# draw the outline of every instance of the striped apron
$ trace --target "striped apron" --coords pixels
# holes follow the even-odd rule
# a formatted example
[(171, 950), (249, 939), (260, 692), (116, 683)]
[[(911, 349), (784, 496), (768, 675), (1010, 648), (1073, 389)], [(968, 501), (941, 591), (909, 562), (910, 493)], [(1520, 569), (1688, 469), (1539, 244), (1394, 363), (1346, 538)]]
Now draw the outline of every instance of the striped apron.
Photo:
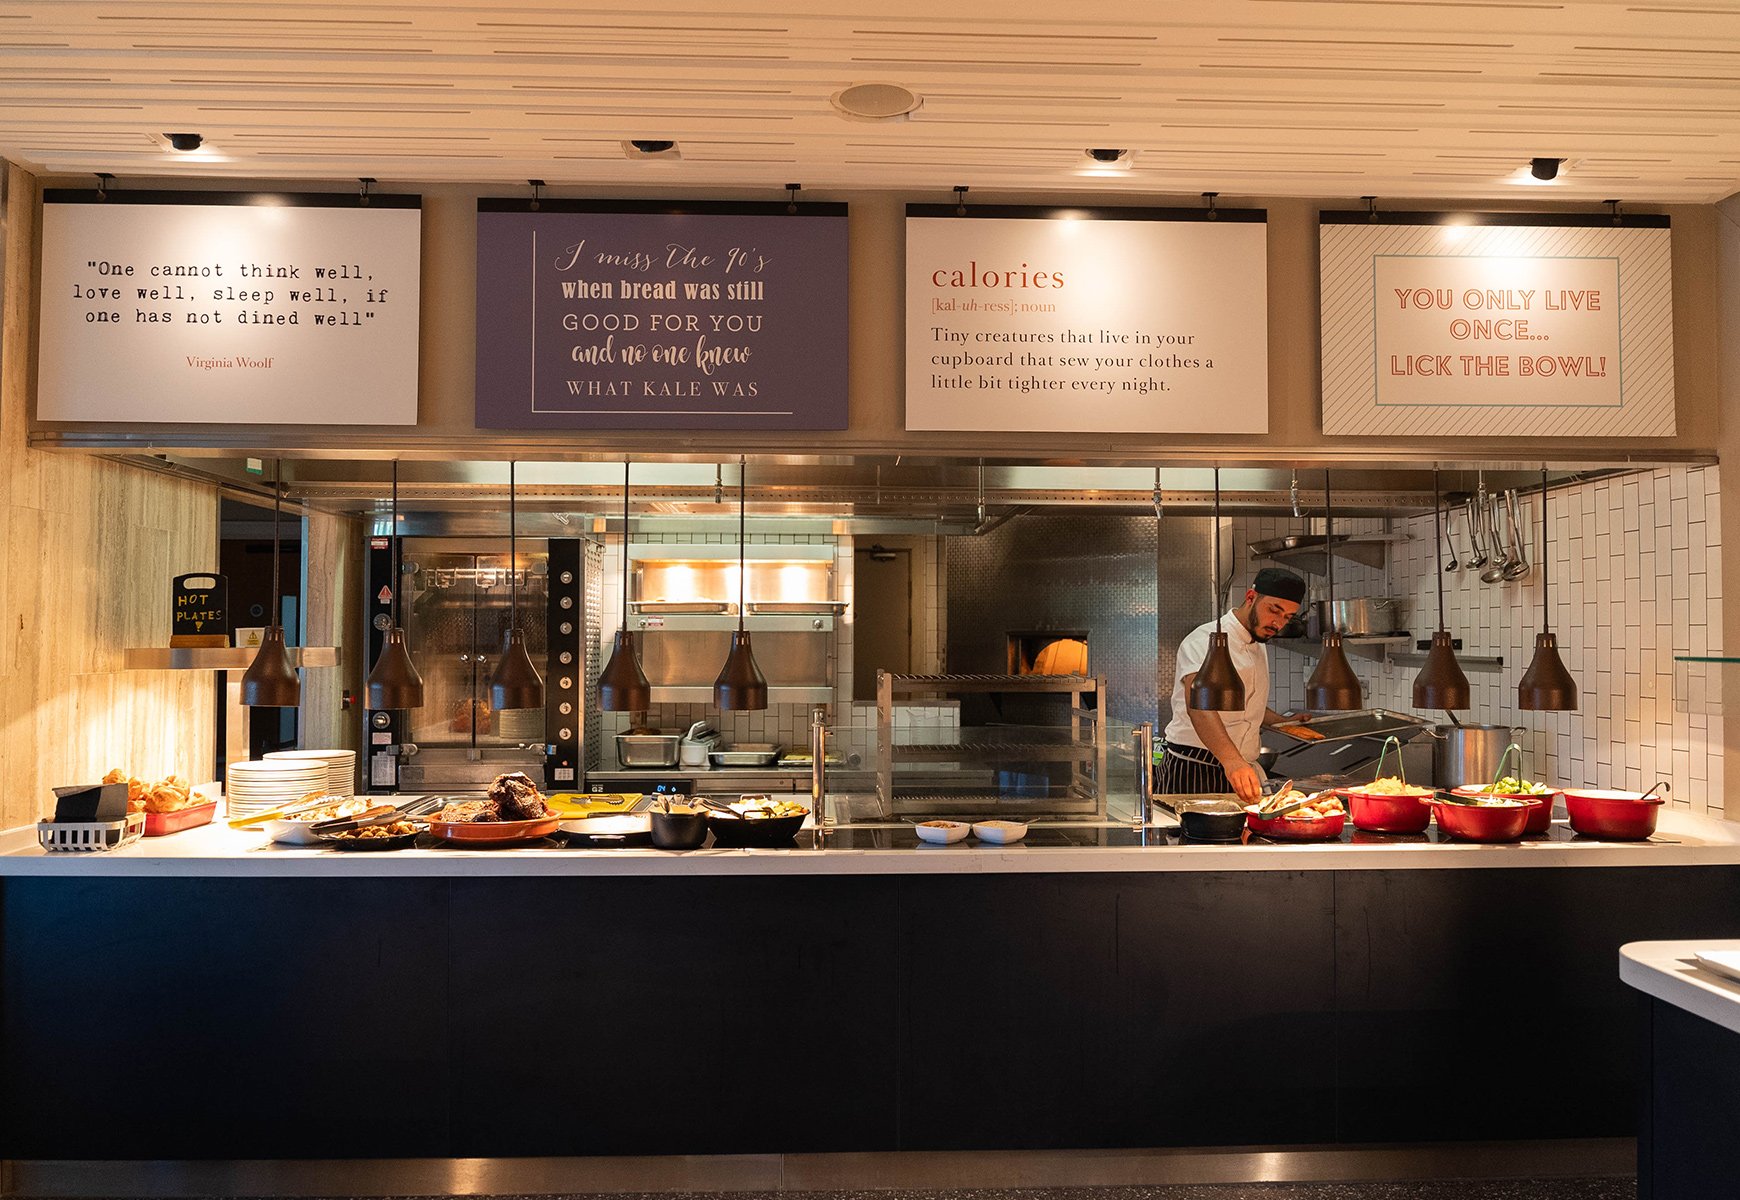
[(1212, 753), (1204, 749), (1188, 745), (1167, 743), (1162, 761), (1158, 791), (1164, 795), (1229, 793), (1233, 791), (1226, 773)]

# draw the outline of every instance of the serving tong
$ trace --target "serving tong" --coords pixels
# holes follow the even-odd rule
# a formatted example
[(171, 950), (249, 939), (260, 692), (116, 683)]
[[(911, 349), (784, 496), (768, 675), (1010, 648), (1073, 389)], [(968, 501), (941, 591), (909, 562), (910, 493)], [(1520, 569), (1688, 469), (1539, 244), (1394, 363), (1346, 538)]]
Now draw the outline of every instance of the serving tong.
[(378, 805), (354, 817), (314, 823), (308, 829), (317, 836), (332, 836), (371, 826), (413, 819), (438, 810), (448, 802), (448, 796), (423, 796), (397, 806)]

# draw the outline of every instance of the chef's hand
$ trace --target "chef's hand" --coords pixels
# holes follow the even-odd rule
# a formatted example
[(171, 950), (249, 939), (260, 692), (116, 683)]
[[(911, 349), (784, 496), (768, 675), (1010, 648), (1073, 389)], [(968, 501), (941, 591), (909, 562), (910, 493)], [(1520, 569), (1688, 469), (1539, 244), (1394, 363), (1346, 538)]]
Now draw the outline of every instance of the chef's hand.
[(1257, 802), (1261, 796), (1262, 777), (1256, 768), (1247, 763), (1241, 763), (1226, 771), (1229, 784), (1240, 800), (1248, 804)]

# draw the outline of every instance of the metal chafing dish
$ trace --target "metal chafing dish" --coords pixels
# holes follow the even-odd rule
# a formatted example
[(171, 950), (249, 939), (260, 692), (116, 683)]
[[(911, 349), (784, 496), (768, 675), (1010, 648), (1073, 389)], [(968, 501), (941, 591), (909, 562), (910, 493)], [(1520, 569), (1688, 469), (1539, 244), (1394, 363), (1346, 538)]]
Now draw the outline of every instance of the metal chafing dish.
[(1262, 763), (1273, 776), (1300, 779), (1327, 775), (1352, 780), (1369, 780), (1375, 777), (1375, 769), (1385, 740), (1392, 735), (1402, 743), (1403, 767), (1410, 781), (1429, 782), (1432, 777), (1432, 746), (1425, 734), (1428, 722), (1413, 716), (1379, 708), (1318, 716), (1305, 727), (1323, 736), (1315, 739), (1297, 737), (1280, 728), (1268, 727), (1261, 732), (1266, 760), (1272, 751), (1274, 760)]

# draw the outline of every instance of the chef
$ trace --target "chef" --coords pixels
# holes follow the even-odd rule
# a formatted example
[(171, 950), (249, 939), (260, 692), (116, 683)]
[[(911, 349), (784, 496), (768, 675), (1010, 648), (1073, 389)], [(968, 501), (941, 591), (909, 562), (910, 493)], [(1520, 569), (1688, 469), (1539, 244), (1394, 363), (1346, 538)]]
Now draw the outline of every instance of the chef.
[[(1270, 680), (1266, 643), (1282, 629), (1302, 605), (1308, 589), (1302, 577), (1277, 567), (1259, 570), (1241, 605), (1223, 615), (1217, 622), (1201, 624), (1184, 639), (1177, 652), (1175, 681), (1159, 788), (1162, 794), (1236, 793), (1246, 804), (1259, 799), (1263, 773), (1256, 765), (1262, 726), (1309, 719), (1304, 715), (1285, 716), (1268, 707)], [(1210, 633), (1217, 627), (1226, 633), (1232, 662), (1245, 688), (1245, 709), (1231, 712), (1192, 710), (1187, 705), (1187, 692), (1207, 653)]]

